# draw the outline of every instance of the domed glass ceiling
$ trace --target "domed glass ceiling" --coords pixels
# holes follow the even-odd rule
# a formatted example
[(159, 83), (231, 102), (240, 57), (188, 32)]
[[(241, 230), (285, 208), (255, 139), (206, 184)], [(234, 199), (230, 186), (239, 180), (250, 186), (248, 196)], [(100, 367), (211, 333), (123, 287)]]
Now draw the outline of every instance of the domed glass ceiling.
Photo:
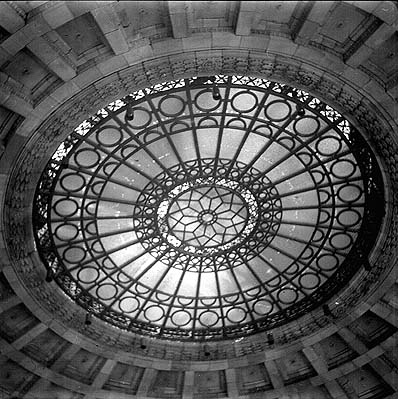
[(361, 265), (358, 259), (364, 259), (373, 245), (380, 221), (375, 208), (382, 192), (380, 174), (374, 157), (365, 141), (338, 112), (305, 92), (264, 79), (222, 75), (173, 81), (140, 90), (110, 104), (77, 127), (55, 152), (43, 173), (35, 195), (34, 224), (38, 249), (44, 263), (62, 289), (74, 300), (94, 315), (121, 328), (162, 338), (185, 340), (218, 339), (241, 336), (280, 325), (323, 303), (343, 286)]

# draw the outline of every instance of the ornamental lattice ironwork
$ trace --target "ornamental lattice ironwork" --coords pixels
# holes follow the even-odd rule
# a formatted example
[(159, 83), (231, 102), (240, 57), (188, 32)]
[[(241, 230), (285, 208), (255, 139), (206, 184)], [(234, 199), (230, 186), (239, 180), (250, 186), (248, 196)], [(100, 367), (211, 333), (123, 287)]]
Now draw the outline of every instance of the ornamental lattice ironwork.
[(335, 110), (305, 92), (285, 85), (257, 78), (218, 75), (169, 82), (138, 91), (112, 103), (79, 125), (59, 147), (44, 170), (36, 192), (33, 220), (38, 250), (46, 267), (54, 273), (56, 282), (77, 303), (100, 318), (121, 328), (162, 338), (185, 340), (218, 339), (241, 336), (283, 324), (320, 305), (340, 289), (362, 265), (375, 241), (382, 218), (383, 191), (381, 175), (375, 158), (362, 136)]

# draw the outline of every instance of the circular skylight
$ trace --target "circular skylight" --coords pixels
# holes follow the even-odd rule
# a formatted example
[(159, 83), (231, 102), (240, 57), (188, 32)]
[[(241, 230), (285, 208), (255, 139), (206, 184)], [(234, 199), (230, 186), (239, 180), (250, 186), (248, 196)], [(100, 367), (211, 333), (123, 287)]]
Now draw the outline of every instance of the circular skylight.
[(235, 76), (213, 76), (179, 80), (140, 90), (110, 104), (77, 127), (55, 152), (43, 173), (35, 195), (34, 222), (38, 250), (44, 263), (62, 289), (75, 301), (94, 315), (121, 328), (162, 338), (188, 340), (229, 338), (264, 330), (285, 323), (324, 302), (346, 284), (359, 267), (353, 258), (365, 258), (373, 245), (377, 231), (369, 233), (365, 225), (377, 215), (370, 200), (374, 191), (382, 191), (377, 163), (365, 141), (337, 111), (303, 91), (263, 79)]

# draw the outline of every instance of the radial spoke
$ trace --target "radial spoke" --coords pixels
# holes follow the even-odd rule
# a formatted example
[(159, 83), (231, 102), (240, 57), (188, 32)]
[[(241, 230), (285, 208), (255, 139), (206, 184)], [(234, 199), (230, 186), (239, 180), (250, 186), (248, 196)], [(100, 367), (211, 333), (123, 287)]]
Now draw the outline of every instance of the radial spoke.
[[(348, 205), (344, 204), (322, 204), (321, 208), (318, 204), (310, 204), (308, 205), (287, 206), (279, 207), (274, 207), (273, 209), (275, 212), (280, 211), (303, 210), (334, 209), (346, 209)], [(350, 209), (356, 209), (354, 208), (363, 209), (364, 205), (366, 205), (362, 202), (355, 202), (355, 204), (350, 206)]]
[[(333, 160), (335, 160), (344, 156), (351, 153), (350, 152), (347, 148), (347, 150), (337, 154), (334, 156), (329, 158), (324, 162), (320, 161), (315, 163), (312, 163), (310, 166), (303, 169), (296, 170), (296, 171), (277, 180), (273, 181), (274, 186), (284, 182), (289, 180), (303, 173), (311, 173), (311, 171), (321, 166), (322, 167), (324, 168), (324, 164)], [(267, 174), (264, 172), (258, 177), (256, 177), (256, 180), (262, 176)], [(273, 168), (279, 165), (273, 165), (272, 169), (267, 172), (269, 173)], [(324, 173), (329, 173), (326, 169)]]
[(239, 254), (240, 259), (241, 257), (242, 264), (249, 269), (258, 282), (260, 287), (262, 287), (267, 293), (269, 300), (272, 300), (273, 304), (274, 304), (280, 309), (278, 310), (282, 310), (281, 306), (280, 305), (277, 301), (274, 301), (269, 290), (269, 288), (265, 282), (261, 279), (255, 271), (250, 265), (248, 261), (245, 259)]
[[(316, 187), (312, 188), (318, 190), (324, 188), (333, 188), (336, 186), (342, 185), (345, 183), (362, 182), (362, 179), (359, 177), (355, 177), (353, 178), (347, 178), (345, 182), (340, 182), (325, 183), (321, 184)], [(290, 191), (284, 194), (280, 194), (269, 196), (271, 197), (266, 198), (266, 201), (272, 201), (270, 200), (280, 199), (294, 195), (304, 193), (308, 191), (312, 191), (308, 188), (306, 187)]]
[(253, 158), (245, 167), (242, 172), (243, 176), (257, 161), (271, 146), (275, 141), (284, 131), (287, 126), (295, 119), (297, 115), (297, 111), (296, 111), (291, 114), (291, 115), (277, 130), (273, 136), (272, 139), (274, 140), (270, 140), (265, 144), (263, 145), (258, 153)]
[(74, 216), (68, 217), (52, 217), (52, 222), (54, 223), (61, 222), (88, 221), (110, 220), (118, 221), (121, 220), (132, 220), (133, 218), (137, 218), (137, 216), (133, 214), (129, 215), (125, 215), (121, 216), (114, 215), (108, 216), (78, 216), (72, 217)]
[[(147, 253), (144, 249), (141, 253), (137, 254), (121, 263), (118, 265), (118, 269), (121, 270), (123, 269), (130, 264), (130, 263), (135, 261), (146, 254)], [(80, 264), (79, 264), (72, 267), (68, 268), (68, 271), (71, 272), (77, 269), (80, 269), (82, 265)], [(158, 245), (154, 244), (151, 247), (147, 248), (147, 251), (153, 250)], [(95, 260), (97, 261), (102, 258), (107, 258), (109, 253), (108, 251), (106, 254)]]
[(172, 299), (169, 305), (163, 321), (162, 323), (161, 330), (162, 331), (165, 327), (170, 316), (170, 314), (174, 306), (174, 304), (177, 298), (177, 294), (185, 277), (187, 270), (188, 270), (191, 257), (189, 257), (183, 267), (182, 273), (178, 280), (178, 281), (174, 290), (174, 293), (170, 296), (172, 296)]
[(102, 255), (93, 256), (85, 262), (81, 262), (78, 266), (83, 267), (88, 264), (89, 264), (93, 261), (96, 261), (102, 258), (106, 258), (107, 256), (123, 249), (127, 248), (132, 245), (136, 244), (140, 241), (137, 239), (130, 241), (121, 245), (115, 247), (109, 250), (107, 250), (106, 254)]
[(221, 316), (221, 320), (222, 326), (225, 330), (225, 314), (223, 306), (222, 295), (221, 286), (219, 276), (219, 272), (216, 267), (214, 271), (214, 272), (216, 283), (218, 302), (219, 305), (218, 305)]
[(163, 132), (176, 157), (178, 160), (179, 164), (183, 166), (185, 172), (186, 172), (186, 168), (184, 163), (173, 142), (170, 138), (169, 132), (167, 130), (162, 120), (162, 119), (158, 113), (158, 109), (154, 106), (153, 101), (152, 101), (150, 96), (146, 96), (146, 99), (151, 108), (152, 113), (156, 116), (157, 121)]
[(228, 83), (227, 87), (225, 91), (223, 102), (223, 107), (221, 115), (221, 120), (219, 124), (219, 128), (216, 149), (215, 160), (215, 164), (213, 170), (214, 175), (215, 177), (217, 173), (217, 169), (218, 161), (221, 149), (221, 144), (224, 130), (224, 126), (229, 99), (230, 91), (231, 77), (228, 77)]
[(99, 174), (98, 171), (94, 172), (86, 168), (82, 170), (78, 167), (69, 164), (68, 166), (68, 170), (72, 170), (73, 171), (82, 173), (86, 175), (91, 176), (91, 178), (95, 178), (100, 179), (106, 184), (107, 183), (113, 183), (120, 186), (130, 189), (139, 193), (143, 190), (139, 188), (128, 184), (127, 184), (120, 180), (116, 179), (115, 178)]
[[(293, 221), (281, 220), (279, 224), (284, 225), (301, 226), (308, 227), (324, 229), (328, 230), (327, 229), (331, 228), (331, 225), (327, 226), (323, 226), (315, 223), (304, 222), (298, 221)], [(333, 230), (348, 232), (357, 233), (359, 229), (350, 229), (346, 227), (338, 226), (334, 226), (333, 224)]]
[[(111, 231), (106, 233), (98, 234), (90, 234), (89, 238), (84, 238), (77, 240), (69, 241), (63, 244), (59, 243), (57, 246), (58, 250), (69, 246), (72, 244), (74, 245), (82, 243), (87, 243), (94, 240), (98, 240), (102, 238), (112, 237), (112, 236), (134, 231), (135, 230), (131, 227), (129, 228)], [(136, 243), (140, 242), (137, 238)]]
[(246, 310), (253, 322), (255, 321), (255, 319), (253, 313), (252, 313), (250, 304), (248, 302), (243, 290), (235, 273), (234, 267), (231, 264), (227, 256), (226, 260), (229, 266), (229, 268), (231, 275), (232, 275), (236, 285), (238, 287), (238, 291), (245, 304)]
[[(320, 250), (323, 250), (330, 253), (335, 254), (335, 253), (339, 255), (344, 256), (346, 255), (346, 252), (335, 249), (327, 248), (329, 247), (318, 245), (320, 244), (314, 243), (312, 241), (311, 245)], [(289, 236), (278, 231), (277, 235), (276, 236), (283, 238), (284, 238), (295, 241), (302, 244), (306, 244), (308, 243), (307, 241), (293, 236)]]
[(68, 195), (63, 191), (58, 190), (54, 190), (54, 195), (60, 196), (73, 197), (94, 200), (104, 202), (115, 203), (119, 203), (133, 206), (136, 205), (140, 205), (140, 204), (134, 201), (129, 200), (125, 200), (121, 198), (119, 199), (112, 198), (103, 196), (104, 197), (99, 197), (95, 195), (86, 194), (74, 193)]
[[(139, 310), (135, 316), (135, 318), (139, 319), (141, 314), (144, 310), (147, 304), (150, 300), (150, 299), (163, 281), (163, 280), (170, 271), (171, 270), (173, 270), (172, 267), (174, 263), (177, 259), (179, 255), (177, 255), (173, 258), (172, 263), (170, 268), (166, 268), (163, 272), (159, 277), (156, 283), (151, 288), (151, 290), (141, 305)], [(149, 270), (150, 267), (144, 270), (137, 279), (138, 281), (147, 271), (147, 269)]]
[[(295, 257), (293, 256), (282, 248), (274, 246), (271, 242), (269, 245), (270, 249), (271, 248), (278, 252), (279, 252), (290, 259), (294, 262), (299, 263), (305, 267), (307, 268), (311, 268), (313, 270), (317, 273), (322, 275), (327, 278), (328, 276), (320, 269), (316, 269), (311, 267), (311, 262), (309, 262), (305, 263), (300, 257)], [(311, 259), (311, 261), (314, 257), (314, 255)], [(301, 251), (304, 252), (304, 251), (305, 250)]]
[(125, 128), (124, 129), (133, 139), (149, 156), (155, 163), (159, 165), (162, 170), (171, 177), (173, 177), (172, 173), (165, 167), (153, 153), (149, 150), (145, 144), (146, 143), (142, 143), (134, 133), (134, 132), (130, 130), (126, 124), (122, 124), (124, 123), (115, 115), (114, 117), (115, 121), (119, 124), (121, 128)]
[[(310, 147), (309, 145), (317, 139), (329, 131), (336, 127), (331, 125), (326, 127), (316, 134), (312, 136), (310, 140), (302, 143), (294, 150), (290, 150), (288, 154), (283, 157), (279, 159), (274, 163), (267, 169), (261, 172), (255, 179), (257, 180), (273, 171), (277, 167), (290, 158), (294, 156), (301, 150), (306, 147), (310, 152), (316, 154)], [(283, 131), (279, 130), (274, 138), (274, 141), (268, 143), (257, 155), (254, 162), (250, 161), (252, 166), (266, 151), (271, 145), (275, 140)], [(348, 150), (347, 152), (339, 153), (339, 156), (349, 154)], [(335, 125), (337, 126), (339, 122), (344, 119), (340, 118)], [(322, 164), (329, 161), (329, 160), (323, 162)], [(320, 162), (315, 166), (319, 166)], [(332, 156), (330, 159), (333, 159)]]
[(194, 115), (192, 104), (193, 102), (191, 94), (191, 92), (189, 89), (189, 84), (188, 80), (185, 80), (185, 92), (187, 99), (187, 103), (189, 111), (191, 125), (194, 143), (197, 161), (198, 163), (199, 174), (203, 173), (202, 172), (202, 164), (201, 160), (202, 158), (200, 152), (198, 138), (196, 125)]
[(269, 87), (263, 95), (263, 97), (258, 105), (254, 115), (247, 129), (245, 134), (240, 143), (238, 148), (235, 153), (231, 163), (228, 169), (226, 174), (229, 175), (232, 169), (232, 167), (236, 162), (240, 154), (243, 147), (252, 131), (259, 116), (261, 111), (263, 110), (264, 105), (272, 91), (272, 88), (275, 86), (271, 82)]
[[(279, 288), (286, 287), (287, 283), (292, 285), (293, 286), (297, 289), (297, 291), (301, 292), (304, 296), (309, 296), (303, 291), (302, 291), (301, 287), (293, 281), (294, 277), (290, 277), (290, 278), (279, 271), (274, 267), (274, 265), (262, 256), (260, 254), (259, 258), (277, 273), (279, 273), (277, 274), (288, 282), (281, 287), (277, 287)], [(276, 291), (275, 289), (274, 292)]]
[[(132, 171), (141, 175), (150, 181), (153, 178), (139, 169), (135, 167), (131, 164), (127, 162), (121, 157), (120, 157), (113, 152), (109, 151), (107, 148), (101, 147), (93, 141), (91, 140), (86, 136), (83, 137), (76, 134), (76, 136), (78, 136), (80, 140), (88, 144), (89, 144), (95, 148), (100, 148), (100, 149), (102, 153), (103, 151), (107, 156), (113, 160), (118, 162), (122, 165), (132, 170)], [(124, 145), (128, 144), (132, 139), (131, 137), (131, 140), (127, 141), (124, 142)]]

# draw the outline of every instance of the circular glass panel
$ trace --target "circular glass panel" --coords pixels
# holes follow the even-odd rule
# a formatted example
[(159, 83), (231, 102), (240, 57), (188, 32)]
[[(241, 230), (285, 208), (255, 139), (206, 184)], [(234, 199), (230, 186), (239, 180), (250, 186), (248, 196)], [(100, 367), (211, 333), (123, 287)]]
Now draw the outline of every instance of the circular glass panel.
[[(371, 200), (373, 192), (382, 192), (382, 181), (376, 160), (365, 140), (338, 112), (302, 91), (263, 79), (220, 75), (215, 77), (185, 79), (135, 92), (111, 104), (77, 127), (55, 153), (44, 170), (36, 192), (34, 214), (37, 247), (47, 267), (56, 271), (55, 280), (68, 295), (84, 308), (90, 308), (98, 317), (123, 329), (162, 338), (184, 340), (221, 339), (242, 336), (285, 323), (318, 306), (341, 289), (361, 266), (356, 253), (368, 254), (378, 233), (362, 232), (367, 222), (380, 223), (379, 204)], [(48, 196), (48, 186), (54, 191)]]

